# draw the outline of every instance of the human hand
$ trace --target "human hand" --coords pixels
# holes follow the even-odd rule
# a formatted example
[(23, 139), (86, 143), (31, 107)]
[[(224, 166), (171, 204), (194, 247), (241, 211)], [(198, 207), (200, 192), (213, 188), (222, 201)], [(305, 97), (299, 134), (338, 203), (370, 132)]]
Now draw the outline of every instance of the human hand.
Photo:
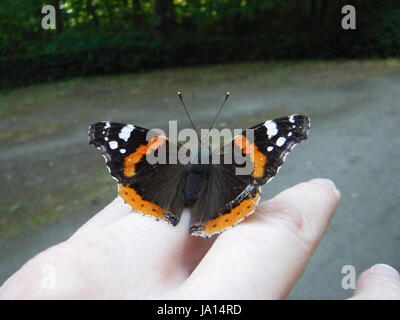
[[(91, 219), (67, 240), (44, 251), (30, 260), (0, 288), (0, 297), (4, 299), (193, 299), (281, 299), (286, 297), (301, 275), (325, 231), (339, 203), (340, 195), (333, 183), (324, 179), (316, 179), (295, 186), (284, 191), (274, 198), (259, 205), (256, 212), (238, 225), (211, 239), (203, 239), (188, 235), (189, 212), (185, 211), (178, 226), (173, 227), (161, 221), (157, 223), (150, 218), (134, 213), (119, 197)], [(353, 299), (384, 298), (400, 298), (400, 282), (398, 274), (383, 266), (378, 266), (363, 273), (360, 277), (357, 290)]]

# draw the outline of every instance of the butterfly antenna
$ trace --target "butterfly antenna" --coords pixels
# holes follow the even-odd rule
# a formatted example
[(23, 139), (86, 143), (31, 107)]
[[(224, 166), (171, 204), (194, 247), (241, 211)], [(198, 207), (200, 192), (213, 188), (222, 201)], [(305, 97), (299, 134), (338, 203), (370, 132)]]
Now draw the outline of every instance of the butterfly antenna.
[(196, 128), (189, 114), (186, 106), (183, 100), (183, 98), (181, 92), (178, 91), (178, 95), (183, 107), (184, 107), (184, 109), (188, 118), (189, 118), (191, 124), (194, 130), (197, 132)]
[(221, 105), (217, 114), (211, 124), (209, 128), (210, 131), (213, 126), (215, 122), (219, 116), (225, 104), (229, 97), (230, 93), (231, 92), (227, 92), (224, 100)]

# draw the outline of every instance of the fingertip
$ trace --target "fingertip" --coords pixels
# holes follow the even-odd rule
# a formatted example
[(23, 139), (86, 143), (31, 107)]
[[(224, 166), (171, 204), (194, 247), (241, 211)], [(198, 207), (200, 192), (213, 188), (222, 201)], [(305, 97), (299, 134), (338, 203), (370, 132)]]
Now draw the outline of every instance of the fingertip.
[(331, 189), (336, 189), (336, 186), (332, 180), (324, 178), (314, 178), (316, 179), (312, 179), (308, 182), (312, 183), (316, 183), (322, 185)]
[(340, 192), (337, 188), (335, 184), (332, 180), (324, 178), (317, 178), (309, 181), (309, 183), (316, 184), (322, 186), (327, 189), (334, 192), (339, 198), (340, 196)]
[(385, 275), (386, 276), (392, 278), (396, 280), (399, 280), (399, 273), (395, 268), (391, 266), (386, 264), (381, 263), (375, 265), (370, 268), (370, 273), (375, 274)]
[(364, 271), (359, 277), (357, 281), (357, 287), (354, 296), (350, 299), (400, 299), (400, 278), (399, 274), (397, 270), (391, 266), (386, 264), (377, 264)]
[(400, 276), (398, 271), (393, 267), (387, 264), (380, 263), (374, 265), (368, 269), (363, 272), (362, 273), (359, 277), (358, 282), (360, 284), (362, 284), (368, 281), (372, 280), (377, 277), (382, 277), (397, 281), (400, 280)]
[(331, 180), (325, 179), (314, 179), (307, 182), (300, 183), (290, 188), (285, 190), (272, 199), (267, 202), (264, 207), (266, 212), (274, 212), (272, 216), (282, 218), (289, 221), (295, 230), (300, 229), (308, 239), (317, 239), (325, 230), (329, 222), (335, 213), (340, 200), (335, 184)]

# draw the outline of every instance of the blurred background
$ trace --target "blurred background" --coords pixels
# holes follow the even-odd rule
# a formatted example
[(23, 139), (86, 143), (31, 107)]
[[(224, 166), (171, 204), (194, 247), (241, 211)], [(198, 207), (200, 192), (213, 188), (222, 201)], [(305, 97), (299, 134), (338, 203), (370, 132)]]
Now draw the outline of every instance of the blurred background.
[[(193, 119), (200, 127), (209, 124), (227, 91), (231, 91), (231, 97), (217, 123), (218, 128), (246, 128), (271, 118), (297, 113), (310, 115), (312, 123), (310, 138), (292, 152), (276, 179), (262, 189), (265, 200), (293, 184), (316, 177), (332, 178), (342, 193), (342, 203), (328, 231), (305, 273), (289, 297), (293, 299), (341, 299), (352, 294), (341, 287), (342, 266), (353, 265), (359, 273), (377, 262), (388, 263), (400, 269), (399, 169), (400, 79), (400, 5), (399, 1), (287, 0), (82, 0), (45, 1), (1, 0), (0, 8), (0, 284), (36, 253), (65, 239), (116, 196), (116, 182), (110, 177), (99, 152), (88, 145), (87, 128), (92, 123), (104, 120), (127, 122), (146, 127), (168, 129), (168, 120), (178, 120), (182, 128), (189, 125), (176, 96), (178, 90), (183, 92)], [(56, 7), (56, 29), (43, 30), (41, 9), (45, 4)], [(342, 29), (342, 7), (352, 4), (356, 11), (356, 29)]]

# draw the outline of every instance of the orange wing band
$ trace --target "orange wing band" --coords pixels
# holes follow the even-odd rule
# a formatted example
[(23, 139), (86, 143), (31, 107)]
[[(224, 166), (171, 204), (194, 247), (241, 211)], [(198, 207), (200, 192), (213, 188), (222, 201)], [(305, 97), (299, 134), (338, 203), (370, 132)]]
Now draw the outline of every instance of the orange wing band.
[(265, 170), (265, 166), (267, 165), (268, 159), (266, 155), (259, 151), (258, 147), (254, 143), (250, 143), (248, 139), (244, 136), (237, 136), (234, 140), (235, 145), (241, 148), (244, 154), (250, 154), (250, 158), (253, 163), (253, 167), (252, 178), (260, 178), (264, 176)]
[(156, 219), (163, 219), (169, 221), (164, 215), (168, 213), (168, 211), (157, 205), (151, 202), (145, 200), (132, 188), (119, 184), (119, 195), (127, 204), (131, 206), (133, 210), (138, 211), (146, 215), (154, 216)]
[(258, 192), (254, 197), (248, 198), (244, 200), (235, 207), (229, 212), (218, 217), (203, 224), (204, 230), (198, 231), (193, 232), (193, 234), (205, 237), (209, 237), (214, 234), (219, 233), (230, 227), (234, 226), (245, 218), (252, 213), (255, 209), (258, 202), (260, 198), (260, 194)]
[(160, 136), (156, 136), (151, 139), (147, 144), (139, 146), (135, 151), (124, 159), (124, 175), (127, 177), (131, 177), (135, 175), (136, 171), (136, 164), (140, 162), (144, 156), (149, 155), (150, 153), (158, 148), (165, 143), (165, 139), (164, 138)]

